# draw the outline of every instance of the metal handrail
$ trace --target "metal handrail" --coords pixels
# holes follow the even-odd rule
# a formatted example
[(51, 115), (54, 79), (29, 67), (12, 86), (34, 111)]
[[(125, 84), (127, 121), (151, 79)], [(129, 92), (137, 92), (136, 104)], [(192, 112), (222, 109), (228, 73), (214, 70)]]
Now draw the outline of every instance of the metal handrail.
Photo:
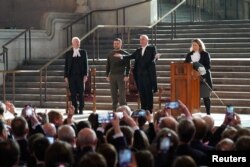
[[(69, 46), (69, 29), (70, 31), (70, 40), (72, 37), (72, 26), (80, 21), (85, 19), (86, 17), (87, 21), (85, 22), (86, 24), (86, 28), (87, 32), (91, 29), (93, 28), (92, 21), (92, 14), (99, 12), (109, 12), (116, 11), (116, 25), (118, 25), (118, 12), (119, 10), (123, 10), (123, 25), (125, 25), (125, 9), (131, 7), (139, 5), (152, 1), (153, 0), (146, 0), (142, 2), (139, 2), (132, 4), (117, 8), (109, 9), (100, 9), (91, 11), (88, 13), (80, 17), (68, 24), (61, 29), (66, 30), (67, 36), (66, 34), (67, 40), (67, 46)], [(90, 25), (88, 24), (88, 20), (90, 23)], [(87, 18), (90, 17), (90, 20)]]
[(31, 28), (28, 28), (24, 30), (24, 31), (20, 33), (16, 36), (8, 41), (2, 46), (3, 52), (2, 51), (3, 56), (4, 68), (4, 70), (8, 70), (8, 48), (6, 46), (8, 45), (23, 35), (25, 35), (24, 42), (25, 40), (25, 62), (27, 62), (27, 33), (28, 31), (29, 47), (29, 60), (31, 60)]

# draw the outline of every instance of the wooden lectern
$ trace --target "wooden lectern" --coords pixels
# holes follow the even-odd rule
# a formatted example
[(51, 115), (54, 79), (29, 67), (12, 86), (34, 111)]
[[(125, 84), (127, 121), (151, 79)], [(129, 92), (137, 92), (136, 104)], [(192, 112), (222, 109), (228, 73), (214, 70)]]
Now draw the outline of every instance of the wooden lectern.
[[(200, 111), (200, 74), (196, 71), (193, 68), (192, 64), (190, 63), (176, 63), (172, 62), (171, 65), (171, 101), (181, 100), (188, 108), (191, 113), (192, 113)], [(171, 109), (171, 114), (176, 117), (180, 115), (181, 114), (179, 110), (175, 109), (173, 109), (172, 111)]]

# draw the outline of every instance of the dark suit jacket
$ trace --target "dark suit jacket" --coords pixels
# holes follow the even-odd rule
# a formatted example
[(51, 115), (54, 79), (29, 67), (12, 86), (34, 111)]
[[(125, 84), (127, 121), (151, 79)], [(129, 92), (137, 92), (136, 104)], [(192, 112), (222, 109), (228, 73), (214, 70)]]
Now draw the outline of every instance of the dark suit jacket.
[[(208, 52), (202, 51), (200, 53), (200, 58), (199, 63), (203, 65), (206, 70), (206, 74), (203, 76), (202, 77), (204, 78), (211, 88), (212, 88), (212, 79), (210, 69), (211, 68), (210, 63), (211, 62), (210, 58), (210, 54)], [(192, 62), (191, 58), (191, 54), (192, 56), (194, 52), (193, 51), (189, 53), (186, 56), (185, 62)]]
[(151, 82), (153, 92), (157, 92), (157, 81), (156, 72), (156, 68), (154, 60), (155, 59), (155, 55), (157, 52), (155, 47), (151, 45), (150, 45), (146, 47), (143, 57), (141, 54), (142, 48), (138, 48), (132, 55), (128, 56), (124, 56), (124, 59), (135, 59), (134, 68), (133, 70), (134, 78), (136, 82), (136, 83), (138, 87), (138, 75), (142, 74), (141, 75), (149, 77)]
[[(81, 55), (81, 59), (80, 63), (81, 63), (80, 65), (81, 69), (79, 69), (81, 72), (81, 76), (83, 77), (88, 75), (88, 60), (87, 51), (83, 49), (80, 49), (79, 51)], [(70, 50), (66, 52), (65, 57), (65, 62), (64, 73), (64, 77), (70, 78), (70, 74), (72, 66), (73, 53), (73, 49), (70, 49)]]

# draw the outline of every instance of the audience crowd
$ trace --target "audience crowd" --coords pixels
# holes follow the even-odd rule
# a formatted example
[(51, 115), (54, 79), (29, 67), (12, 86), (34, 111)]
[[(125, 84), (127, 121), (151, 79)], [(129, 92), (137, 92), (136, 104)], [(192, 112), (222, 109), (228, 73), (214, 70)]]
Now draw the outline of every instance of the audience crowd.
[[(0, 167), (12, 167), (16, 166), (29, 167), (132, 167), (195, 167), (208, 165), (208, 153), (214, 151), (246, 151), (250, 150), (250, 130), (241, 126), (240, 118), (236, 112), (234, 117), (229, 119), (226, 115), (222, 124), (218, 127), (214, 127), (214, 118), (210, 115), (201, 116), (191, 114), (186, 106), (179, 100), (179, 110), (182, 114), (178, 118), (171, 116), (170, 110), (165, 108), (152, 114), (148, 111), (142, 109), (133, 111), (126, 105), (117, 107), (116, 112), (108, 113), (104, 117), (97, 113), (90, 113), (88, 120), (74, 121), (73, 117), (74, 113), (74, 106), (69, 106), (66, 119), (59, 111), (53, 110), (42, 113), (37, 113), (33, 107), (28, 105), (23, 108), (21, 114), (16, 114), (14, 105), (8, 101), (4, 103), (0, 101)], [(8, 112), (12, 114), (14, 119), (8, 120), (3, 116)]]

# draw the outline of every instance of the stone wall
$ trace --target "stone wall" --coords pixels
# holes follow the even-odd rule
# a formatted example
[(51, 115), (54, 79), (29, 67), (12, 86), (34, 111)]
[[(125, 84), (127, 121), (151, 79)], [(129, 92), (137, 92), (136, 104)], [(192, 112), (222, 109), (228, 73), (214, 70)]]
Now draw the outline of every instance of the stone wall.
[(48, 12), (74, 12), (76, 8), (76, 0), (0, 0), (0, 28), (22, 28), (33, 27), (37, 29), (41, 28), (40, 27), (40, 20), (43, 15)]

